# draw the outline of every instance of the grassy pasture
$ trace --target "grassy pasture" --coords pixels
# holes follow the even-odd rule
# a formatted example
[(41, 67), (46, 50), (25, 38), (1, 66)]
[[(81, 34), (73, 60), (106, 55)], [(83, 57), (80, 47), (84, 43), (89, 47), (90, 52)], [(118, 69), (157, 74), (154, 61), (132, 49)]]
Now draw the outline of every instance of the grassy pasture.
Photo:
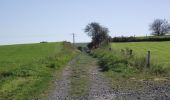
[(77, 53), (74, 50), (69, 47), (68, 48), (63, 45), (63, 43), (39, 43), (35, 44), (30, 44), (16, 45), (0, 46), (0, 100), (31, 100), (31, 99), (39, 97), (39, 95), (43, 93), (48, 87), (49, 82), (52, 78), (54, 72), (61, 67), (70, 60), (72, 59), (72, 57)]
[(116, 50), (126, 49), (127, 48), (132, 49), (135, 55), (136, 56), (141, 57), (139, 56), (146, 57), (147, 57), (147, 52), (149, 48), (151, 52), (151, 62), (158, 64), (160, 64), (167, 67), (170, 67), (170, 42), (124, 42), (122, 43), (112, 43), (112, 48)]

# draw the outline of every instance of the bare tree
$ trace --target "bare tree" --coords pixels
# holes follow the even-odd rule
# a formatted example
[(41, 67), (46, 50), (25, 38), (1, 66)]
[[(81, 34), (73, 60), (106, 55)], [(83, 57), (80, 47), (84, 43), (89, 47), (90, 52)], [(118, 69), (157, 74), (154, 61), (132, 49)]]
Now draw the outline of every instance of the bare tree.
[(150, 34), (157, 36), (159, 36), (169, 34), (170, 30), (170, 25), (166, 19), (162, 20), (164, 19), (158, 19), (154, 20), (154, 21), (150, 26), (150, 30), (153, 32)]

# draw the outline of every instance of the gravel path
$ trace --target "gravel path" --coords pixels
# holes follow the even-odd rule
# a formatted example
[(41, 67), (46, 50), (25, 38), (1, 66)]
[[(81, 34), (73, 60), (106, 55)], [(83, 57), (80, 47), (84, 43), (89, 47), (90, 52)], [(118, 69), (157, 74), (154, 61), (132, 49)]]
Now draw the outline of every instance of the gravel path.
[(145, 89), (142, 91), (135, 91), (131, 90), (124, 92), (119, 91), (119, 92), (116, 93), (117, 97), (116, 95), (116, 100), (118, 99), (118, 100), (122, 99), (120, 100), (124, 99), (122, 100), (170, 100), (170, 86), (169, 82), (161, 82), (161, 84), (159, 85), (154, 83), (157, 83), (153, 81), (144, 81), (141, 83), (145, 85)]
[(86, 100), (170, 100), (170, 83), (168, 82), (160, 81), (160, 83), (155, 81), (138, 81), (139, 83), (141, 82), (145, 87), (143, 91), (139, 91), (131, 90), (124, 92), (120, 90), (113, 90), (110, 85), (108, 80), (106, 80), (100, 71), (100, 69), (96, 66), (97, 67), (92, 67), (92, 69), (90, 69), (89, 73), (91, 85), (90, 89), (89, 94)]
[(89, 69), (89, 73), (90, 83), (91, 85), (89, 86), (91, 86), (89, 91), (88, 100), (114, 100), (115, 98), (115, 94), (114, 94), (112, 89), (109, 87), (111, 87), (109, 83), (105, 78), (104, 80), (104, 77), (99, 70), (100, 70), (98, 67), (98, 65), (97, 67), (94, 61), (94, 66)]
[(76, 63), (76, 59), (75, 59), (69, 63), (63, 70), (59, 80), (56, 80), (55, 84), (56, 84), (54, 91), (51, 93), (48, 99), (51, 100), (114, 100), (115, 96), (112, 91), (113, 91), (110, 87), (110, 86), (109, 82), (105, 79), (104, 78), (99, 70), (98, 66), (96, 66), (96, 62), (94, 61), (91, 62), (94, 63), (89, 65), (91, 66), (88, 72), (89, 73), (88, 78), (89, 76), (90, 87), (86, 87), (89, 88), (89, 92), (88, 95), (84, 96), (83, 96), (79, 98), (74, 99), (69, 96), (70, 83), (70, 79), (69, 79), (71, 75), (71, 66), (75, 64), (73, 63)]
[(108, 80), (104, 78), (103, 74), (101, 73), (99, 68), (96, 63), (97, 63), (95, 59), (92, 60), (94, 61), (90, 61), (88, 65), (90, 66), (88, 72), (89, 86), (91, 86), (87, 88), (90, 88), (87, 90), (89, 90), (87, 95), (85, 96), (83, 96), (75, 100), (115, 100), (115, 96), (116, 97), (114, 92), (110, 85), (111, 85)]
[[(64, 69), (61, 74), (60, 79), (55, 81), (56, 86), (55, 86), (54, 90), (50, 95), (48, 99), (51, 100), (170, 100), (170, 82), (160, 82), (160, 85), (154, 83), (156, 82), (152, 81), (135, 81), (141, 83), (145, 86), (144, 90), (140, 91), (136, 91), (132, 89), (125, 91), (118, 90), (114, 89), (111, 88), (111, 85), (108, 80), (104, 78), (102, 71), (101, 73), (99, 68), (96, 64), (96, 63), (95, 59), (90, 65), (91, 62), (87, 63), (92, 67), (89, 67), (88, 73), (89, 86), (91, 86), (86, 88), (89, 88), (88, 94), (85, 96), (84, 96), (77, 98), (72, 99), (70, 95), (69, 96), (70, 82), (71, 70), (72, 66), (76, 63), (76, 59), (75, 59), (69, 63)], [(127, 81), (126, 79), (125, 82)]]
[(59, 80), (56, 80), (54, 84), (55, 84), (54, 90), (53, 91), (50, 95), (48, 99), (49, 100), (70, 100), (71, 98), (70, 99), (68, 92), (69, 92), (70, 84), (69, 86), (70, 82), (69, 78), (71, 74), (71, 67), (73, 64), (74, 62), (75, 64), (76, 59), (75, 59), (70, 62), (68, 64), (64, 69), (62, 72)]

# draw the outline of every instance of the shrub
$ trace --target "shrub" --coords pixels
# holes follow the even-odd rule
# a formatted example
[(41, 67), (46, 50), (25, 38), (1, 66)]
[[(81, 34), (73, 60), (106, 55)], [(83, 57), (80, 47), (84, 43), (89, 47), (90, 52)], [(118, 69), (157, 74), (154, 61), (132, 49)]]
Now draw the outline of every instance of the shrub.
[(155, 65), (150, 68), (151, 69), (150, 72), (152, 74), (159, 75), (163, 74), (161, 75), (166, 75), (170, 70), (170, 69), (159, 65)]
[(81, 51), (83, 50), (81, 46), (78, 46), (77, 49)]
[(46, 41), (42, 41), (39, 43), (49, 43)]
[(55, 68), (55, 63), (51, 63), (46, 66), (50, 68)]
[(147, 59), (144, 57), (137, 57), (129, 61), (129, 65), (133, 66), (134, 67), (138, 70), (141, 71), (145, 68), (147, 67)]
[(13, 74), (13, 73), (9, 71), (5, 71), (0, 73), (0, 77), (6, 77), (14, 75)]
[(117, 55), (112, 52), (107, 51), (103, 50), (98, 50), (100, 51), (96, 51), (96, 52), (92, 54), (96, 57), (99, 58), (99, 64), (101, 67), (102, 71), (105, 71), (112, 70), (118, 66), (116, 65), (122, 65), (127, 66), (128, 63), (126, 59)]

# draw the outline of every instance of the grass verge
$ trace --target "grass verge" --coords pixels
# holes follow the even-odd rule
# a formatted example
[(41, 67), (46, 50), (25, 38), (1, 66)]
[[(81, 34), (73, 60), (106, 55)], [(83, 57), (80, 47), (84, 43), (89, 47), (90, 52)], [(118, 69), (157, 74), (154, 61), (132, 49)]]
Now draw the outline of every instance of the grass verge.
[(157, 77), (168, 77), (170, 74), (169, 75), (170, 68), (161, 66), (157, 64), (152, 63), (150, 66), (147, 66), (147, 59), (142, 57), (137, 57), (133, 55), (129, 55), (129, 51), (128, 49), (123, 53), (116, 50), (109, 50), (109, 48), (107, 47), (102, 47), (104, 48), (100, 48), (93, 51), (92, 54), (93, 56), (98, 58), (99, 60), (99, 64), (104, 72), (109, 72), (111, 77), (111, 75), (115, 77), (114, 78), (134, 78), (149, 79)]
[(42, 43), (38, 44), (33, 44), (21, 45), (1, 46), (0, 49), (0, 53), (2, 54), (0, 58), (0, 100), (31, 100), (37, 98), (38, 98), (44, 94), (47, 90), (49, 86), (50, 81), (52, 80), (53, 76), (54, 73), (61, 68), (70, 60), (77, 54), (74, 49), (73, 49), (68, 45), (66, 45), (62, 43), (48, 43), (40, 44)]
[(88, 56), (87, 55), (82, 53), (77, 59), (76, 63), (72, 66), (72, 70), (71, 83), (70, 93), (73, 98), (77, 98), (81, 96), (87, 95), (88, 91), (89, 83), (88, 71), (91, 66), (91, 64), (92, 58)]

